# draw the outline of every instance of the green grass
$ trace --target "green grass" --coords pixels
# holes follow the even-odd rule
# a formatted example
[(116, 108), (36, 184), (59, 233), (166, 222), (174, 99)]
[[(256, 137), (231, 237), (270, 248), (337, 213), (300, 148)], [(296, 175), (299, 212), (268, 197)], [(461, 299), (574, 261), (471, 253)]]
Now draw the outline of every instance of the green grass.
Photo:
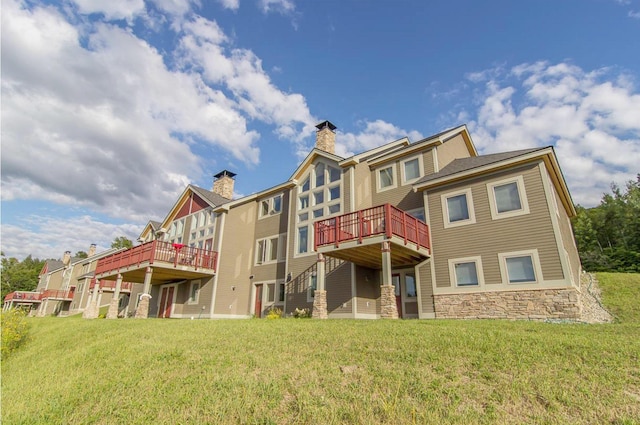
[(631, 322), (640, 323), (640, 274), (624, 273), (597, 273), (596, 275), (600, 286), (603, 292), (603, 302), (606, 306), (617, 318), (623, 322)]
[(640, 424), (640, 322), (627, 308), (635, 309), (630, 303), (620, 305), (620, 324), (595, 325), (500, 321), (462, 321), (242, 320), (228, 321), (156, 320), (133, 320), (31, 319), (31, 340), (2, 363), (2, 424), (112, 424), (116, 423), (139, 424), (292, 424), (307, 423), (330, 424), (425, 424), (436, 423), (491, 424), (531, 423), (546, 424)]

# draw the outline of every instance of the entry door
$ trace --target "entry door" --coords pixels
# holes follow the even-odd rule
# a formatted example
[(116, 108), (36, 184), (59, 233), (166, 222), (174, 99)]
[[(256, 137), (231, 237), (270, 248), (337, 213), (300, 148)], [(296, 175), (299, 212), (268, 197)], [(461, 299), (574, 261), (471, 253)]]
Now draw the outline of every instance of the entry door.
[(162, 288), (158, 316), (160, 318), (170, 318), (171, 311), (173, 300), (174, 290), (174, 286)]
[(255, 317), (260, 318), (262, 317), (262, 298), (263, 284), (257, 284), (255, 287), (255, 300), (254, 311)]
[(396, 303), (398, 314), (398, 315), (401, 319), (402, 315), (402, 295), (400, 274), (393, 274), (392, 276), (392, 280), (394, 287), (395, 291)]

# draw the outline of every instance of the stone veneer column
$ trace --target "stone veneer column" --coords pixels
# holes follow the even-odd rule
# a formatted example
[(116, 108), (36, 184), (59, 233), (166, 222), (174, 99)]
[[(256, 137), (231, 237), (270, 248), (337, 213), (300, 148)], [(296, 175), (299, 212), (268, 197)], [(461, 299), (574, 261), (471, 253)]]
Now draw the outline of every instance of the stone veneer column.
[(312, 314), (312, 318), (323, 319), (328, 319), (327, 303), (325, 283), (325, 259), (323, 254), (318, 254), (316, 278), (316, 289), (314, 293), (314, 298)]
[(99, 313), (99, 309), (97, 303), (99, 289), (100, 287), (98, 278), (96, 280), (91, 297), (87, 304), (87, 305), (83, 313), (83, 318), (90, 319), (94, 319), (98, 317)]
[(120, 294), (122, 281), (123, 278), (121, 274), (118, 274), (117, 277), (116, 284), (113, 296), (111, 300), (109, 308), (106, 317), (108, 319), (117, 319), (118, 315)]
[(381, 297), (381, 306), (380, 317), (383, 318), (398, 319), (398, 314), (395, 293), (395, 289), (392, 283), (391, 251), (390, 242), (385, 241), (382, 244), (381, 256), (382, 254), (382, 274)]
[(153, 270), (151, 267), (147, 267), (145, 274), (143, 292), (140, 296), (140, 300), (134, 316), (137, 319), (144, 319), (148, 318), (149, 307), (149, 303), (151, 298), (150, 292), (151, 286), (151, 281)]

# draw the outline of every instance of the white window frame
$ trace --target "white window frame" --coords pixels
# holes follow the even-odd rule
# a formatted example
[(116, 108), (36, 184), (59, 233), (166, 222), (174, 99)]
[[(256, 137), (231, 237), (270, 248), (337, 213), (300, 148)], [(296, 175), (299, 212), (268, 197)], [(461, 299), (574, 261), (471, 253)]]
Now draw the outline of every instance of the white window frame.
[[(312, 255), (316, 255), (313, 249), (313, 238), (314, 228), (313, 224), (305, 224), (296, 227), (295, 236), (295, 250), (294, 257), (300, 257)], [(307, 252), (300, 252), (299, 236), (299, 232), (301, 228), (307, 228)], [(315, 221), (312, 217), (308, 217), (312, 222)]]
[[(467, 257), (448, 259), (449, 274), (451, 287), (456, 289), (463, 290), (467, 290), (474, 289), (483, 288), (485, 283), (484, 279), (484, 275), (482, 263), (481, 256), (473, 256)], [(455, 271), (455, 266), (458, 264), (463, 264), (465, 263), (475, 263), (477, 278), (478, 276), (478, 285), (458, 285), (457, 279), (457, 275)]]
[[(397, 188), (398, 183), (396, 163), (392, 163), (375, 169), (376, 181), (377, 192), (382, 192), (390, 190)], [(391, 167), (392, 184), (383, 188), (381, 185), (380, 171)]]
[[(190, 283), (187, 304), (198, 304), (199, 300), (199, 297), (202, 286), (201, 284), (201, 280), (192, 280)], [(192, 298), (193, 289), (195, 285), (199, 285), (197, 290), (195, 299)]]
[[(402, 181), (402, 185), (405, 185), (413, 183), (420, 179), (424, 175), (423, 156), (421, 155), (417, 155), (404, 159), (400, 162), (400, 166)], [(414, 160), (418, 160), (418, 165), (419, 173), (418, 177), (411, 179), (407, 179), (406, 177), (405, 164)]]
[[(486, 183), (492, 219), (495, 220), (529, 214), (530, 212), (525, 187), (523, 176), (519, 174), (519, 176), (512, 177), (489, 183)], [(495, 195), (495, 187), (516, 182), (517, 185), (518, 193), (520, 199), (521, 209), (499, 213), (497, 207), (497, 203)]]
[[(503, 284), (511, 286), (515, 286), (533, 284), (538, 284), (542, 282), (543, 278), (541, 265), (537, 248), (531, 250), (515, 251), (503, 253), (498, 253), (501, 275)], [(507, 260), (509, 258), (525, 257), (527, 256), (531, 257), (534, 274), (534, 280), (525, 282), (510, 282), (508, 273)]]
[[(286, 233), (278, 234), (262, 238), (256, 240), (255, 262), (253, 263), (257, 266), (276, 263), (285, 261), (285, 255)], [(272, 255), (273, 249), (272, 240), (278, 239), (277, 251), (275, 260), (270, 259)], [(259, 247), (261, 242), (263, 242), (262, 258), (260, 258), (260, 251)]]
[[(269, 198), (263, 199), (259, 201), (258, 213), (259, 219), (270, 217), (281, 214), (283, 209), (283, 194), (279, 194)], [(280, 197), (280, 211), (274, 211), (275, 200)], [(268, 202), (268, 211), (265, 215), (262, 206), (264, 202)]]
[[(467, 189), (458, 190), (441, 195), (441, 201), (442, 207), (444, 228), (452, 228), (476, 223), (475, 212), (471, 188), (465, 188)], [(454, 197), (465, 194), (466, 195), (469, 217), (468, 219), (451, 222), (450, 223), (449, 218), (448, 199)]]

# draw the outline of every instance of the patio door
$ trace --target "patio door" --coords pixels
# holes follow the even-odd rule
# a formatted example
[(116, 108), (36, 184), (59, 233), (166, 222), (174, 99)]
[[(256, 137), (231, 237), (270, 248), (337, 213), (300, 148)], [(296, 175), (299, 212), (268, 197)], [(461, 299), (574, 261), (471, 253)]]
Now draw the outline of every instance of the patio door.
[(393, 274), (392, 276), (392, 280), (395, 291), (396, 304), (399, 318), (402, 318), (402, 292), (400, 274)]
[(255, 295), (254, 314), (256, 318), (261, 318), (262, 316), (262, 298), (263, 284), (256, 284), (255, 287)]
[(174, 295), (174, 291), (175, 287), (173, 286), (162, 288), (161, 292), (160, 303), (158, 313), (158, 318), (170, 318)]

